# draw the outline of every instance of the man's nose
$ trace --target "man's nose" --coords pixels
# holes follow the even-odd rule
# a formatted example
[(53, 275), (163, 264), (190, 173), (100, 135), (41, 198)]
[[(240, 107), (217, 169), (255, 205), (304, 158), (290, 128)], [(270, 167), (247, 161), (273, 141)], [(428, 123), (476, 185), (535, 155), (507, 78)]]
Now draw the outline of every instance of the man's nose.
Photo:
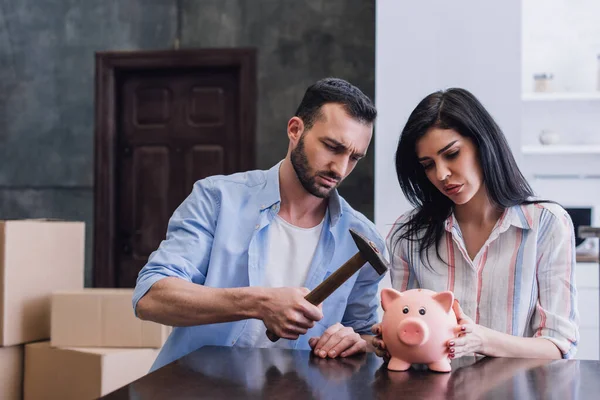
[(341, 156), (336, 158), (336, 160), (332, 163), (331, 168), (332, 172), (333, 172), (337, 175), (338, 179), (342, 179), (345, 175), (348, 167), (349, 159), (347, 156)]

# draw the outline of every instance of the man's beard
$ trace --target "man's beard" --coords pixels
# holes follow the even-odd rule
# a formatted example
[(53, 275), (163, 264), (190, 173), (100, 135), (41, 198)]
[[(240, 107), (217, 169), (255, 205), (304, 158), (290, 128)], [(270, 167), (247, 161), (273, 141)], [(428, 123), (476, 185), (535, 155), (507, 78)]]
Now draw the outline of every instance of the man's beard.
[[(328, 198), (333, 190), (338, 186), (341, 179), (338, 175), (332, 172), (319, 172), (311, 176), (310, 173), (310, 169), (304, 148), (304, 135), (302, 135), (295, 149), (292, 150), (290, 160), (292, 165), (301, 184), (306, 191), (314, 196), (321, 198)], [(326, 177), (337, 181), (336, 185), (330, 188), (327, 188), (319, 184), (315, 179), (319, 176)]]

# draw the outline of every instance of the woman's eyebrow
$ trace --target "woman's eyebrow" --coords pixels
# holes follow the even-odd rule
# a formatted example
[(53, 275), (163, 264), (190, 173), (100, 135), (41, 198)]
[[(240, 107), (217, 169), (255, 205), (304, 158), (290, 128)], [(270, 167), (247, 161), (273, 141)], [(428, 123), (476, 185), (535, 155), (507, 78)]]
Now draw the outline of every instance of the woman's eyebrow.
[[(441, 154), (442, 153), (448, 149), (456, 143), (458, 142), (458, 140), (454, 140), (456, 141), (453, 141), (441, 149), (437, 151), (437, 154)], [(418, 161), (423, 161), (429, 159), (429, 157), (421, 157), (423, 158), (419, 158)]]

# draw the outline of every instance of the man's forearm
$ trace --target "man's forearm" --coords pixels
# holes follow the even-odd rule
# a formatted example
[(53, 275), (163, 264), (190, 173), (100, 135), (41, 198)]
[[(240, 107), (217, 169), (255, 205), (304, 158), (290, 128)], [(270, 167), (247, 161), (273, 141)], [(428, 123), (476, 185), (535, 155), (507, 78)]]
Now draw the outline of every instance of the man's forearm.
[(141, 319), (148, 320), (171, 326), (190, 326), (234, 321), (251, 318), (260, 318), (260, 304), (266, 300), (267, 295), (264, 288), (254, 287), (232, 288), (214, 288), (196, 284), (175, 277), (167, 277), (156, 282), (148, 292), (137, 303), (136, 312)]

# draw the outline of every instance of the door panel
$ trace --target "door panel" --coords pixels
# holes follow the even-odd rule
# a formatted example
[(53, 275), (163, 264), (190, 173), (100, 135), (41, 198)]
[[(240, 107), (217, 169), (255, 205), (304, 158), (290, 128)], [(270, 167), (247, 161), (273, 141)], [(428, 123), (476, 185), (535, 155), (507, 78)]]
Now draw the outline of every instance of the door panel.
[(154, 146), (150, 147), (139, 146), (134, 154), (133, 171), (131, 184), (134, 188), (133, 199), (133, 208), (127, 212), (134, 215), (133, 221), (134, 225), (133, 258), (144, 261), (156, 247), (156, 238), (164, 236), (164, 229), (169, 217), (170, 206), (165, 195), (169, 190), (169, 152), (167, 148)]
[(223, 89), (219, 87), (212, 87), (192, 86), (189, 101), (187, 112), (187, 120), (189, 125), (195, 127), (223, 126), (225, 114), (225, 95)]
[(212, 48), (151, 51), (96, 52), (94, 242), (94, 287), (133, 287), (139, 271), (165, 236), (168, 219), (176, 208), (190, 192), (195, 181), (215, 174), (228, 174), (255, 168), (256, 90), (256, 48), (216, 49)]
[(207, 68), (191, 70), (149, 71), (124, 74), (121, 81), (120, 101), (123, 107), (120, 119), (118, 174), (120, 184), (117, 203), (118, 213), (116, 244), (117, 252), (117, 287), (134, 287), (137, 275), (151, 254), (165, 237), (168, 221), (174, 211), (190, 192), (195, 181), (212, 175), (233, 173), (240, 169), (240, 146), (238, 113), (240, 98), (239, 75), (234, 68), (223, 69)]
[(196, 145), (187, 152), (186, 157), (185, 175), (186, 179), (186, 187), (191, 188), (197, 180), (210, 176), (220, 174), (225, 170), (224, 163), (224, 150), (222, 146), (212, 145)]
[(159, 128), (165, 128), (171, 117), (172, 101), (173, 95), (170, 88), (162, 86), (145, 86), (142, 84), (133, 89), (126, 90), (126, 93), (133, 95), (133, 102), (128, 100), (126, 104), (131, 104), (133, 108), (133, 122), (136, 128), (140, 129)]

